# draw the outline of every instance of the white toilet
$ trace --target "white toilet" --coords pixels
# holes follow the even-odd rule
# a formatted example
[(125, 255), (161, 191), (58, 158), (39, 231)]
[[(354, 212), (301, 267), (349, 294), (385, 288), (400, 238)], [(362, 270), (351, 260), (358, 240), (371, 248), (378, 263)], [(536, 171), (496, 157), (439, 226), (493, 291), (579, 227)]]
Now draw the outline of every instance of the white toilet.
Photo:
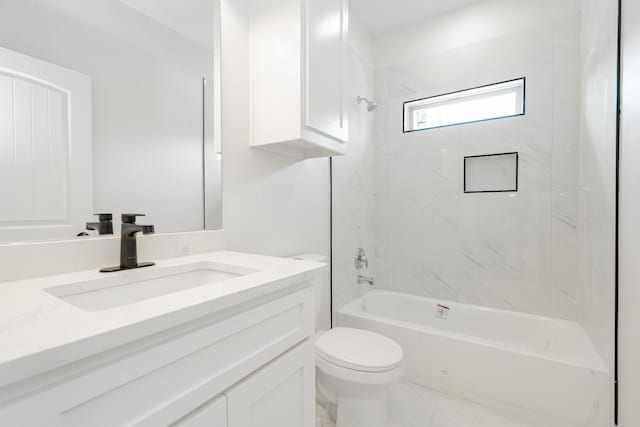
[[(387, 388), (403, 375), (403, 350), (396, 342), (382, 335), (364, 330), (349, 328), (335, 328), (325, 332), (317, 332), (316, 337), (316, 365), (318, 401), (326, 401), (334, 407), (335, 411), (331, 411), (337, 422), (335, 427), (386, 427), (387, 419)], [(320, 271), (315, 284), (316, 296), (316, 324), (320, 329), (329, 327), (330, 318), (328, 311), (330, 295), (326, 285), (329, 279), (329, 268)], [(311, 254), (302, 254), (291, 258), (319, 262), (328, 262), (325, 256)]]
[(316, 368), (318, 397), (336, 405), (336, 427), (386, 427), (387, 419), (387, 388), (403, 375), (403, 350), (396, 342), (382, 335), (363, 330), (348, 328), (335, 328), (317, 337), (316, 342)]

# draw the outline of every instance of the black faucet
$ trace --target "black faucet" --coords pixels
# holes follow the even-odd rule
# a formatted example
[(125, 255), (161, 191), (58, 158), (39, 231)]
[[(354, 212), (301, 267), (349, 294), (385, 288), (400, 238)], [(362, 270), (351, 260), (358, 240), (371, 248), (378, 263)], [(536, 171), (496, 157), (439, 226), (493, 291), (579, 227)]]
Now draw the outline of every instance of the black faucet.
[(97, 231), (99, 235), (113, 235), (112, 213), (101, 213), (101, 214), (97, 214), (99, 222), (90, 222), (86, 223), (86, 229), (92, 231)]
[(121, 240), (120, 261), (120, 265), (116, 267), (101, 268), (100, 272), (111, 272), (148, 267), (155, 265), (155, 263), (151, 262), (138, 263), (137, 258), (137, 249), (136, 234), (141, 232), (144, 234), (152, 234), (155, 230), (153, 225), (140, 225), (136, 224), (136, 217), (145, 216), (144, 214), (122, 214)]

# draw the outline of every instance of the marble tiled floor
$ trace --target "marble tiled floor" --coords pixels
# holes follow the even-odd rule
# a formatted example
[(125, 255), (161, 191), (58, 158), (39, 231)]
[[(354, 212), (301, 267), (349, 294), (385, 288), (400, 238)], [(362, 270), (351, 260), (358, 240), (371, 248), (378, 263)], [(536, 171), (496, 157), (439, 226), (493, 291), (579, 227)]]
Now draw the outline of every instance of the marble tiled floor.
[(389, 407), (390, 415), (389, 427), (534, 427), (495, 410), (464, 400), (442, 394), (424, 387), (406, 382), (400, 382), (392, 387)]
[[(519, 421), (508, 415), (468, 401), (457, 399), (417, 385), (406, 382), (400, 382), (392, 387), (389, 408), (390, 416), (389, 427), (539, 427)], [(334, 425), (324, 417), (319, 417), (317, 427), (334, 427)]]

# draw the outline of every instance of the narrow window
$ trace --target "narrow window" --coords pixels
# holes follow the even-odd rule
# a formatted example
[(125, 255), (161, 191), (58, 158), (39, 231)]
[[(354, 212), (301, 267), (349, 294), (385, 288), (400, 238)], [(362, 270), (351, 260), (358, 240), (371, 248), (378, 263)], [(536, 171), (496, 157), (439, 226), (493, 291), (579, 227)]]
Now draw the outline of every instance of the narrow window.
[(524, 115), (525, 109), (525, 77), (514, 80), (480, 87), (422, 99), (404, 103), (404, 132), (409, 132), (482, 121)]

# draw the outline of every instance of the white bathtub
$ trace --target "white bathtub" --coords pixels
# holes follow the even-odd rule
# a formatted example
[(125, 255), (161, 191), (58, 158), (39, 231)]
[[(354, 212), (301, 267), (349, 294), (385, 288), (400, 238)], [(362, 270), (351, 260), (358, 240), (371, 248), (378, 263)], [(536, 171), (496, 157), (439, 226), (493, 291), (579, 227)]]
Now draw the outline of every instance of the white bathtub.
[[(482, 402), (494, 402), (501, 407), (511, 407), (559, 420), (575, 426), (608, 426), (610, 377), (607, 367), (599, 356), (586, 333), (578, 323), (525, 314), (388, 292), (371, 292), (336, 312), (336, 326), (349, 326), (378, 332), (396, 340), (405, 349), (406, 376), (409, 380), (431, 388), (451, 393)], [(437, 317), (438, 304), (449, 307), (446, 318)]]

